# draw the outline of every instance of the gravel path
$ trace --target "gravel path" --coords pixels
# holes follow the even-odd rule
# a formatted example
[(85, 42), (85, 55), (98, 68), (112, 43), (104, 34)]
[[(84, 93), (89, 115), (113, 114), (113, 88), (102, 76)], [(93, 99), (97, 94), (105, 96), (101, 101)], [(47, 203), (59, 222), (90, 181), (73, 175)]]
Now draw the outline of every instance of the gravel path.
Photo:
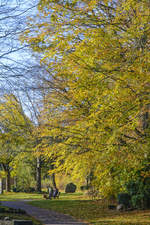
[(2, 205), (17, 209), (19, 208), (25, 210), (27, 213), (28, 214), (34, 217), (38, 220), (42, 222), (43, 224), (44, 225), (80, 225), (88, 225), (84, 223), (76, 220), (70, 216), (59, 213), (56, 212), (51, 210), (39, 208), (34, 206), (29, 205), (26, 201), (20, 200), (22, 201), (1, 201)]

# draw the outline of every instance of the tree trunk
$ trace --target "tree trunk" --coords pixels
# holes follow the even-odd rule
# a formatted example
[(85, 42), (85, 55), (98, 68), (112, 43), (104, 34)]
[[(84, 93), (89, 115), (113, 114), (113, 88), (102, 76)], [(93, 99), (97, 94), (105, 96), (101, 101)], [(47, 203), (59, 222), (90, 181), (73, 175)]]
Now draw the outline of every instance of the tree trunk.
[(6, 192), (10, 192), (11, 190), (10, 177), (10, 171), (9, 168), (6, 172)]
[(41, 158), (39, 157), (37, 157), (36, 173), (36, 190), (37, 192), (41, 192)]
[(3, 180), (4, 179), (0, 178), (0, 194), (3, 194)]
[[(51, 176), (52, 187), (55, 189), (57, 188), (55, 177), (55, 173), (54, 172)], [(50, 168), (52, 171), (54, 169), (54, 165), (51, 165)]]
[(89, 184), (89, 176), (87, 176), (86, 179), (86, 186), (88, 190)]
[(147, 129), (149, 126), (149, 115), (150, 109), (150, 105), (148, 104), (145, 108), (145, 112), (143, 113), (142, 124), (143, 130)]
[(17, 176), (14, 176), (14, 187), (17, 188)]
[(52, 183), (53, 188), (56, 189), (57, 188), (56, 183), (55, 177), (55, 173), (53, 173), (51, 177)]

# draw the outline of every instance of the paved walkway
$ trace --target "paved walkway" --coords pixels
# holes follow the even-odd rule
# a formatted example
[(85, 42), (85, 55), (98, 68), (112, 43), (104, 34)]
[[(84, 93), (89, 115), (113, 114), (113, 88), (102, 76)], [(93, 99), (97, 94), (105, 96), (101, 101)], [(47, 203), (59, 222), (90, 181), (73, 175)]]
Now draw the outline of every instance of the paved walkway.
[(19, 208), (25, 210), (27, 213), (28, 214), (34, 217), (38, 220), (42, 222), (43, 224), (44, 225), (80, 225), (88, 225), (84, 223), (76, 220), (71, 217), (72, 216), (62, 214), (51, 210), (45, 209), (40, 208), (29, 205), (26, 201), (20, 200), (22, 201), (1, 201), (2, 205), (17, 209)]

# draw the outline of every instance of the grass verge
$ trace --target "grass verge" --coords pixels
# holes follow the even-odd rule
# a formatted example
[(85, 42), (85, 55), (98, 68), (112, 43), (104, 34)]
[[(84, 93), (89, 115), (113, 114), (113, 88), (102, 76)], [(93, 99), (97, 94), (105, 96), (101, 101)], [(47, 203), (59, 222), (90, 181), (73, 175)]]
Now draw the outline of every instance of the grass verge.
[(20, 192), (16, 193), (12, 192), (8, 192), (8, 193), (1, 194), (0, 197), (0, 201), (13, 201), (25, 199), (26, 200), (42, 199), (44, 197), (42, 197), (43, 195), (42, 194), (32, 193), (24, 193)]
[(66, 214), (68, 214), (80, 220), (89, 222), (89, 224), (100, 225), (150, 225), (150, 210), (139, 210), (127, 212), (119, 212), (115, 210), (108, 210), (106, 206), (107, 203), (100, 201), (96, 201), (92, 200), (84, 199), (84, 195), (78, 194), (62, 194), (59, 200), (38, 200), (30, 202), (30, 204), (31, 204), (38, 207), (49, 209)]

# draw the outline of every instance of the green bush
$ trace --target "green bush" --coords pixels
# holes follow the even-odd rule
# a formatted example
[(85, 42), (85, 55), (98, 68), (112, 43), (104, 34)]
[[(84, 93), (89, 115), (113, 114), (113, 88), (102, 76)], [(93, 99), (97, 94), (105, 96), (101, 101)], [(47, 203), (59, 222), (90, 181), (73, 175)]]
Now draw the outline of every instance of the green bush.
[(144, 178), (140, 176), (139, 177), (135, 179), (137, 180), (132, 180), (126, 184), (126, 189), (128, 193), (131, 197), (131, 203), (134, 208), (150, 208), (150, 177)]
[(130, 203), (131, 199), (131, 196), (127, 193), (119, 193), (117, 197), (119, 205), (120, 204), (122, 204), (126, 207), (124, 208), (128, 208), (132, 205)]
[(23, 187), (19, 186), (21, 187), (14, 187), (12, 188), (13, 192), (19, 192), (32, 193), (36, 191), (34, 187), (25, 187), (27, 186)]
[(133, 195), (131, 199), (132, 206), (135, 208), (142, 208), (142, 200), (144, 196), (140, 194), (136, 194), (138, 195)]
[(29, 187), (27, 190), (28, 193), (32, 193), (36, 191), (37, 190), (33, 187)]
[(77, 188), (75, 184), (71, 183), (67, 184), (65, 189), (65, 193), (73, 193), (77, 190), (75, 189)]
[(89, 186), (86, 185), (84, 185), (80, 187), (81, 192), (82, 191), (88, 190), (92, 187), (88, 185)]

